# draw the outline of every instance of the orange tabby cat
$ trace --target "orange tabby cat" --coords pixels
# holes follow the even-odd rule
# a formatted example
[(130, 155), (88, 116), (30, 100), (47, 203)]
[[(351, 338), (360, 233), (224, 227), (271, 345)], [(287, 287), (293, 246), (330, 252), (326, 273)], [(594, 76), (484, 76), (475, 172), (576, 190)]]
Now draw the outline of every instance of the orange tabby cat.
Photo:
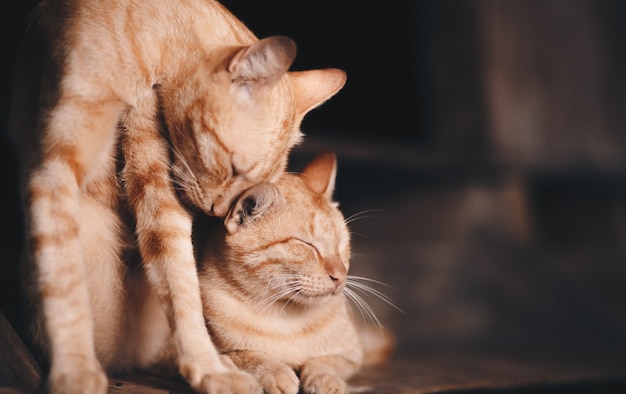
[[(191, 239), (192, 216), (180, 201), (215, 216), (225, 215), (233, 197), (254, 184), (274, 178), (284, 168), (288, 152), (300, 137), (298, 127), (304, 114), (337, 92), (345, 82), (345, 74), (337, 69), (286, 73), (296, 53), (293, 41), (279, 36), (260, 40), (214, 0), (43, 0), (35, 10), (18, 60), (12, 110), (12, 128), (22, 166), (27, 235), (24, 261), (32, 270), (30, 290), (38, 305), (35, 337), (48, 351), (50, 362), (49, 388), (53, 392), (105, 393), (107, 380), (100, 363), (111, 366), (118, 358), (97, 352), (93, 342), (113, 341), (124, 328), (119, 319), (107, 320), (91, 309), (105, 308), (111, 315), (122, 315), (124, 291), (108, 289), (110, 298), (94, 297), (100, 289), (87, 283), (111, 283), (122, 277), (128, 246), (138, 245), (150, 287), (163, 307), (174, 338), (174, 353), (179, 370), (194, 389), (203, 392), (248, 392), (260, 389), (248, 374), (231, 371), (220, 359), (204, 325)], [(105, 327), (112, 334), (99, 338)]]
[[(342, 215), (330, 198), (334, 184), (336, 161), (333, 154), (325, 154), (311, 162), (301, 175), (283, 174), (273, 183), (261, 183), (245, 191), (232, 208), (224, 221), (207, 217), (196, 221), (194, 237), (196, 254), (201, 260), (198, 266), (206, 322), (216, 341), (224, 367), (236, 374), (239, 367), (252, 374), (247, 376), (253, 382), (249, 392), (297, 392), (299, 385), (307, 392), (343, 391), (346, 387), (344, 380), (359, 368), (362, 362), (369, 364), (384, 361), (391, 343), (381, 330), (372, 330), (363, 342), (363, 331), (356, 332), (344, 295), (349, 280), (347, 273), (350, 255), (350, 237)], [(114, 276), (101, 265), (103, 254), (87, 253), (85, 257), (88, 289), (95, 319), (94, 336), (95, 351), (108, 371), (119, 372), (140, 369), (169, 374), (176, 371), (177, 350), (175, 338), (165, 310), (159, 301), (160, 293), (149, 284), (146, 266), (128, 256)], [(80, 239), (86, 251), (92, 252), (102, 248), (102, 239), (95, 231)], [(84, 208), (84, 224), (100, 218), (98, 205), (87, 203)], [(234, 392), (233, 387), (226, 387), (225, 392)], [(300, 379), (293, 371), (299, 369)]]
[(225, 227), (212, 228), (200, 257), (199, 273), (205, 317), (211, 335), (218, 349), (228, 355), (237, 366), (255, 375), (267, 393), (298, 393), (299, 387), (306, 393), (346, 393), (348, 388), (344, 380), (357, 371), (363, 360), (363, 350), (344, 294), (350, 257), (350, 236), (344, 218), (331, 198), (335, 183), (336, 161), (333, 154), (326, 154), (309, 163), (301, 175), (285, 174), (273, 184), (263, 183), (248, 190), (239, 198), (226, 219)]
[[(307, 393), (346, 392), (345, 380), (363, 363), (380, 362), (390, 343), (381, 331), (372, 332), (366, 343), (361, 343), (361, 332), (357, 333), (345, 296), (350, 255), (350, 237), (343, 216), (331, 200), (336, 164), (335, 155), (327, 154), (317, 158), (306, 167), (302, 175), (284, 174), (274, 183), (261, 183), (245, 191), (232, 208), (224, 221), (208, 218), (196, 221), (194, 237), (206, 324), (227, 367), (237, 372), (237, 367), (252, 374), (266, 393), (297, 393), (300, 387)], [(121, 277), (94, 275), (89, 277), (89, 286), (95, 313), (104, 324), (95, 324), (96, 351), (110, 371), (130, 370), (134, 368), (170, 372), (176, 361), (175, 341), (157, 292), (149, 285), (144, 267), (130, 264)], [(112, 298), (119, 301), (114, 309), (110, 305)]]

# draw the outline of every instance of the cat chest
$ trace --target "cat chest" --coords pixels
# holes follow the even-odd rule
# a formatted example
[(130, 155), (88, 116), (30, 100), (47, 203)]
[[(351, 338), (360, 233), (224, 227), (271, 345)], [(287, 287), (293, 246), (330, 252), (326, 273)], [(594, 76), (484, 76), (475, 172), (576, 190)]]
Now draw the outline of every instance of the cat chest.
[(342, 307), (332, 312), (309, 317), (305, 319), (301, 317), (263, 318), (258, 317), (254, 320), (243, 319), (241, 315), (237, 318), (229, 319), (224, 319), (220, 322), (215, 321), (209, 325), (220, 351), (226, 352), (238, 350), (252, 350), (264, 352), (273, 358), (289, 365), (297, 367), (310, 358), (324, 355), (348, 352), (358, 346), (357, 337), (349, 316), (344, 312)]

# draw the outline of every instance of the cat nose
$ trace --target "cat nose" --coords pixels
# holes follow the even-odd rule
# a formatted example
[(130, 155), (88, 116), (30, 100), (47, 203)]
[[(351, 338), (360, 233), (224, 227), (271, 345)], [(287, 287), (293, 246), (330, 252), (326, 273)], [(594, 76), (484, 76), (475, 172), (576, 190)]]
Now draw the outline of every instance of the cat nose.
[(347, 277), (347, 270), (342, 261), (340, 257), (337, 255), (326, 260), (324, 265), (327, 273), (332, 281), (336, 289), (340, 288), (345, 282)]
[(345, 275), (343, 276), (338, 275), (334, 274), (336, 275), (329, 275), (330, 278), (333, 282), (336, 289), (340, 287), (343, 283), (345, 280)]
[(211, 206), (210, 212), (209, 214), (213, 216), (220, 217), (224, 217), (226, 214), (229, 208), (228, 201), (220, 197), (216, 198), (216, 199)]
[(345, 268), (343, 269), (337, 269), (330, 273), (329, 272), (329, 276), (333, 283), (335, 287), (335, 289), (337, 289), (343, 285), (346, 280), (347, 274)]

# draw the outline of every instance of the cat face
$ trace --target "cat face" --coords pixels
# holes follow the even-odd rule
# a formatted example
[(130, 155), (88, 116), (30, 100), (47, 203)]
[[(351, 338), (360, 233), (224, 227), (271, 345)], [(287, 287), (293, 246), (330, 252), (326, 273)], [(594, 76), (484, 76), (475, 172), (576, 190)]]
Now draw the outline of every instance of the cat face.
[(326, 154), (318, 158), (307, 166), (301, 175), (284, 174), (273, 184), (263, 184), (255, 186), (242, 195), (228, 214), (225, 222), (227, 230), (223, 260), (227, 261), (228, 266), (226, 270), (234, 281), (241, 283), (241, 289), (261, 304), (286, 303), (311, 306), (323, 304), (342, 292), (345, 286), (350, 256), (350, 236), (343, 216), (331, 198), (334, 186), (335, 158), (333, 154)]
[(275, 179), (284, 169), (289, 151), (301, 138), (299, 126), (304, 114), (335, 94), (345, 83), (345, 74), (338, 70), (323, 70), (295, 73), (287, 72), (295, 56), (295, 43), (284, 37), (270, 37), (247, 47), (226, 48), (212, 52), (212, 58), (198, 60), (194, 69), (186, 73), (184, 78), (171, 80), (168, 94), (161, 95), (164, 116), (172, 144), (172, 176), (182, 201), (213, 216), (225, 216), (235, 196), (255, 184)]

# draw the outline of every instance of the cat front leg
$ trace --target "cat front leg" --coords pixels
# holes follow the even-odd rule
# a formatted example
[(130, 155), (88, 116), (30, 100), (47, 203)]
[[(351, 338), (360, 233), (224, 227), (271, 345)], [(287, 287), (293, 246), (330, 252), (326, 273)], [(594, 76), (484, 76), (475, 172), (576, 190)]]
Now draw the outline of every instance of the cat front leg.
[(262, 352), (249, 350), (241, 350), (227, 353), (228, 356), (236, 366), (251, 373), (258, 380), (266, 394), (297, 394), (299, 389), (299, 381), (293, 369), (287, 365), (272, 358), (268, 355)]
[(340, 355), (328, 355), (314, 358), (303, 364), (300, 370), (300, 374), (301, 386), (304, 393), (311, 394), (339, 394), (348, 393), (348, 386), (345, 380), (354, 374), (360, 366), (360, 363)]
[(143, 98), (136, 107), (129, 110), (123, 121), (124, 131), (122, 144), (125, 162), (123, 176), (128, 198), (135, 215), (138, 244), (149, 283), (164, 308), (172, 332), (179, 371), (194, 389), (203, 393), (256, 393), (262, 391), (255, 379), (247, 373), (231, 370), (223, 364), (204, 324), (198, 277), (194, 258), (191, 234), (192, 230), (192, 217), (178, 201), (170, 176), (170, 155), (168, 143), (160, 133), (156, 116), (157, 104), (155, 95)]

